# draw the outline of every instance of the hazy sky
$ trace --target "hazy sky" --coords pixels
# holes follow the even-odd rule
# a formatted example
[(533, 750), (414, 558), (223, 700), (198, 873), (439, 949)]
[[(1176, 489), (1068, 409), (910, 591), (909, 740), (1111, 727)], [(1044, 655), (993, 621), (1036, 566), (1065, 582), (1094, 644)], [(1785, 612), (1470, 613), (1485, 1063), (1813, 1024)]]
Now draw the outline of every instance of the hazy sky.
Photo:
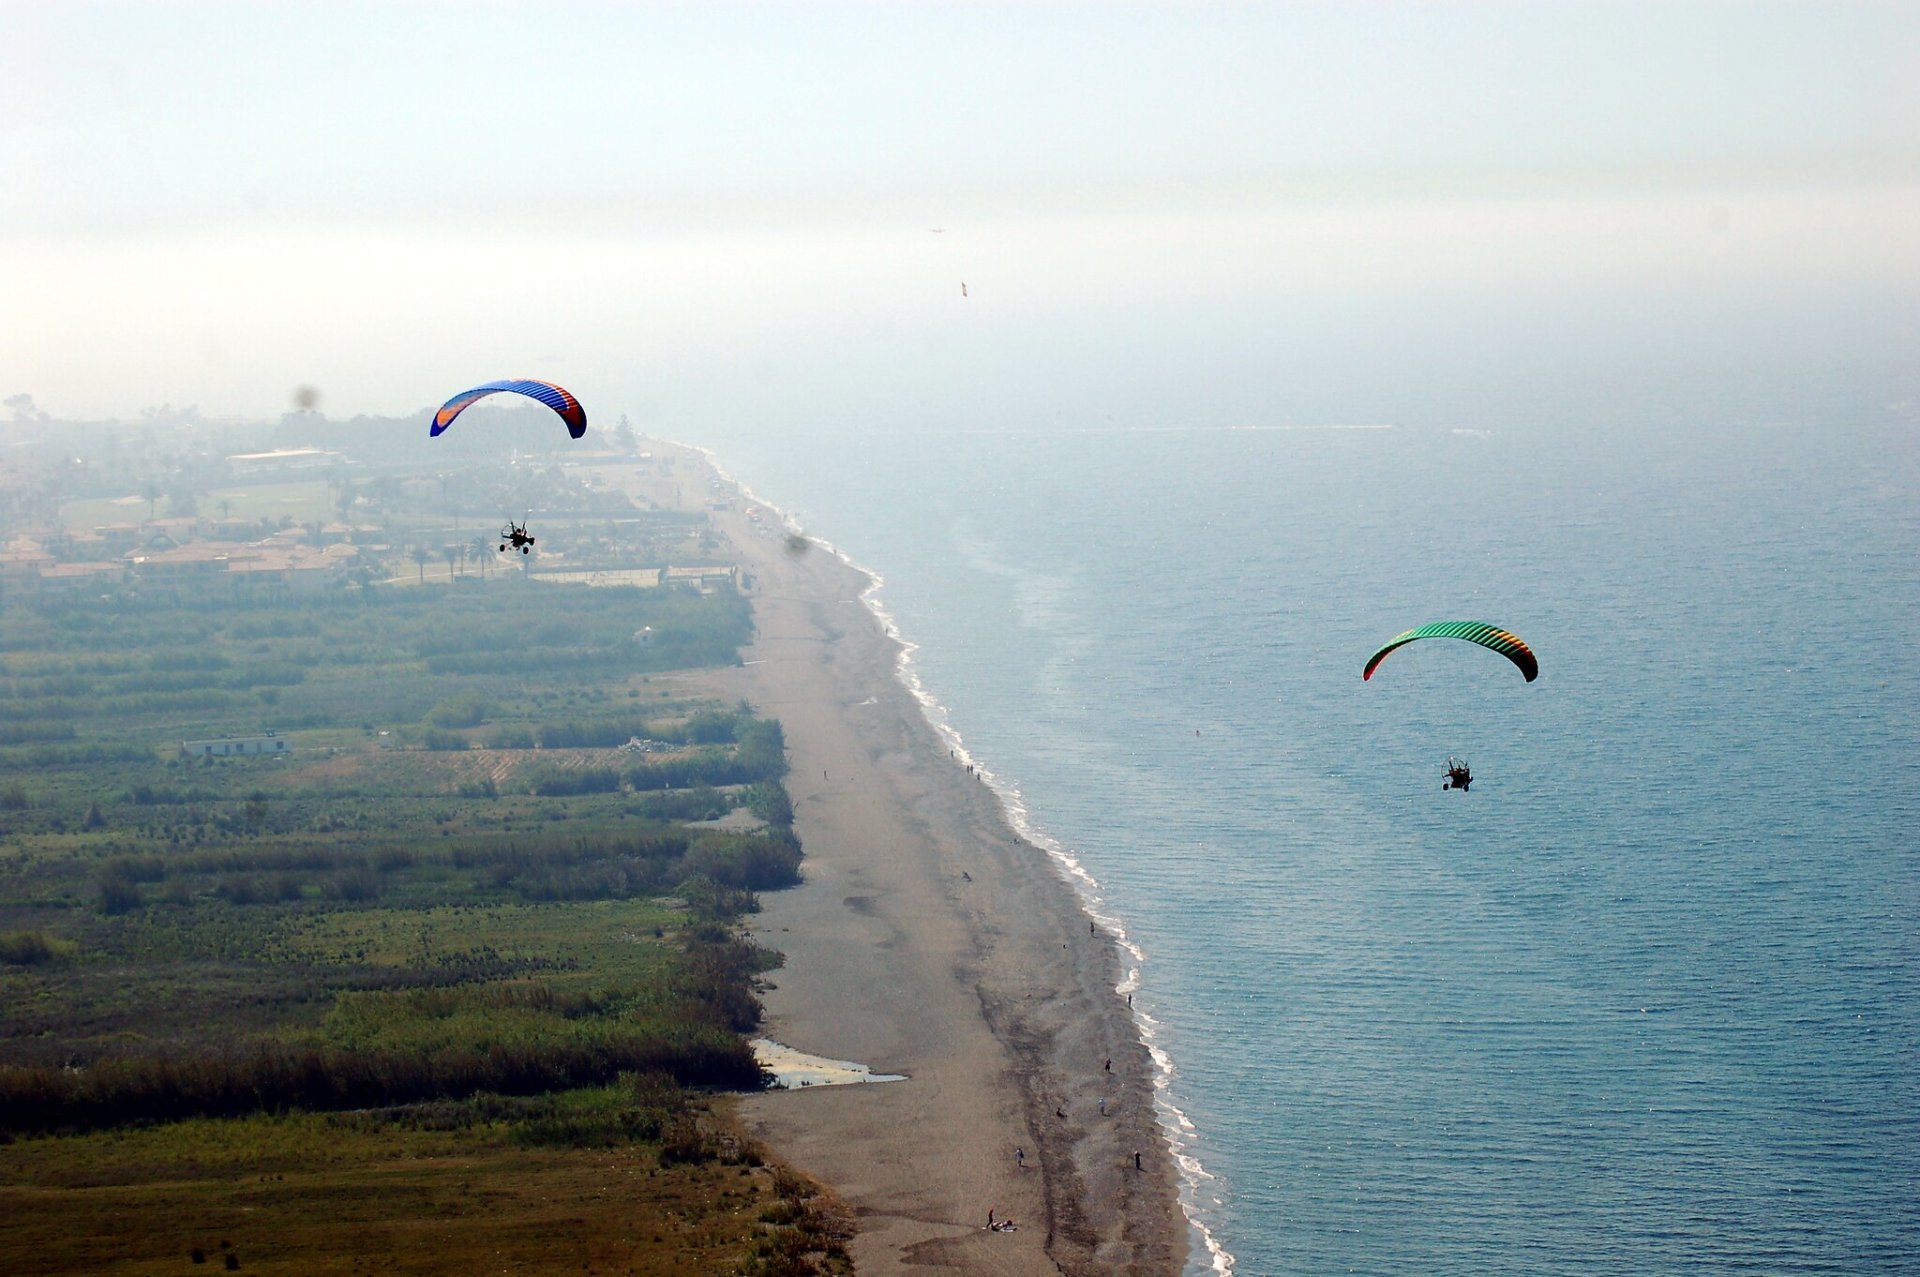
[[(1627, 3), (464, 5), (0, 3), (0, 397), (25, 391), (56, 415), (136, 415), (146, 404), (196, 402), (207, 415), (277, 415), (310, 382), (331, 414), (418, 411), (473, 380), (525, 374), (568, 382), (600, 417), (626, 410), (666, 432), (720, 414), (1104, 412), (1144, 396), (1163, 414), (1189, 399), (1247, 413), (1362, 415), (1391, 405), (1340, 388), (1377, 360), (1418, 347), (1433, 361), (1508, 358), (1548, 314), (1567, 341), (1604, 328), (1630, 340), (1645, 311), (1721, 350), (1772, 315), (1826, 307), (1810, 341), (1912, 329), (1920, 279), (1920, 5)], [(1290, 400), (1255, 383), (1292, 360), (1315, 386)], [(1799, 340), (1787, 320), (1754, 340)]]

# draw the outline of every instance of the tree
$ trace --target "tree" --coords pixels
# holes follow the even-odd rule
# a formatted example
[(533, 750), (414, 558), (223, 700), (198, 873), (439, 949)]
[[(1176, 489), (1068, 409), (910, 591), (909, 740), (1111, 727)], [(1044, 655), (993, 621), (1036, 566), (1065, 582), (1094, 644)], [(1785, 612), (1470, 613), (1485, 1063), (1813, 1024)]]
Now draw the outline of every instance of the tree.
[(484, 583), (486, 569), (494, 552), (495, 541), (483, 534), (475, 538), (471, 545), (473, 555), (479, 566), (482, 579)]
[(442, 551), (449, 565), (449, 573), (450, 579), (458, 574), (458, 564), (465, 558), (465, 546), (460, 544), (449, 544), (442, 547)]
[(424, 545), (417, 544), (409, 550), (409, 557), (418, 565), (420, 576), (420, 582), (424, 584), (424, 566), (432, 557), (431, 551)]
[(21, 393), (9, 396), (0, 404), (9, 410), (15, 421), (23, 422), (30, 421), (44, 421), (49, 419), (49, 414), (38, 408), (30, 394)]

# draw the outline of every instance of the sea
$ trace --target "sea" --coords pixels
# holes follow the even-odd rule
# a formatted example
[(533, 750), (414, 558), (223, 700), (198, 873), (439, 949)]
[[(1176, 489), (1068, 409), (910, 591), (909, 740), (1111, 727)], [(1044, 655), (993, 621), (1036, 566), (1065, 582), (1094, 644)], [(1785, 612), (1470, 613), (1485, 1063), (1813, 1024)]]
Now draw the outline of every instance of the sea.
[[(1841, 393), (1804, 399), (1784, 418), (1744, 400), (1721, 411), (1618, 406), (1577, 419), (1286, 420), (1215, 423), (1047, 419), (842, 424), (831, 430), (714, 429), (697, 438), (753, 495), (877, 577), (870, 602), (908, 645), (902, 675), (1126, 952), (1136, 1015), (1157, 1063), (1161, 1119), (1180, 1162), (1193, 1274), (1883, 1274), (1920, 1272), (1920, 433), (1911, 404)], [(1518, 633), (1538, 653), (1538, 681), (1481, 647), (1438, 639), (1403, 647), (1363, 682), (1368, 654), (1406, 628), (1441, 619), (1485, 620)], [(1449, 756), (1471, 765), (1469, 792), (1442, 789)]]

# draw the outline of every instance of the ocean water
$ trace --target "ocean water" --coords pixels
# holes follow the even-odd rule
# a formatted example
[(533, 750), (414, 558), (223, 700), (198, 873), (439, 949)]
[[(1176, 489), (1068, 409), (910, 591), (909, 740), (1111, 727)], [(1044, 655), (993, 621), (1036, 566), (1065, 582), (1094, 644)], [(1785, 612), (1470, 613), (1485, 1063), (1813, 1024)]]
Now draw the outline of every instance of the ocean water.
[[(1036, 838), (1052, 849), (1135, 956), (1136, 1007), (1162, 1064), (1163, 1116), (1183, 1161), (1196, 1273), (1920, 1273), (1920, 525), (1920, 429), (1897, 408), (1844, 404), (1787, 421), (1625, 419), (1592, 431), (1507, 425), (1209, 429), (989, 422), (972, 429), (720, 433), (697, 439), (754, 492), (884, 579), (876, 600), (912, 645), (909, 673)], [(1493, 653), (1443, 640), (1401, 649), (1365, 684), (1360, 666), (1378, 643), (1415, 623), (1454, 617), (1494, 620), (1529, 639), (1543, 671), (1531, 686)], [(1441, 791), (1447, 755), (1471, 760), (1471, 793)]]

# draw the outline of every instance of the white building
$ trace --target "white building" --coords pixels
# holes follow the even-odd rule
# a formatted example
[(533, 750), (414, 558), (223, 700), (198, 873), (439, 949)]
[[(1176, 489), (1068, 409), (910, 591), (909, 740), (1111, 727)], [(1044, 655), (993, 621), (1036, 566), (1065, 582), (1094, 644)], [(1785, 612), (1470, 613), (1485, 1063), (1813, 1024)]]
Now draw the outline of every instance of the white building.
[(220, 756), (282, 754), (290, 751), (288, 742), (271, 732), (258, 736), (226, 737), (210, 740), (188, 740), (182, 742), (181, 755), (192, 757), (215, 757)]
[(314, 448), (297, 448), (255, 453), (229, 455), (226, 459), (232, 473), (235, 477), (319, 470), (326, 468), (342, 456), (338, 452)]

